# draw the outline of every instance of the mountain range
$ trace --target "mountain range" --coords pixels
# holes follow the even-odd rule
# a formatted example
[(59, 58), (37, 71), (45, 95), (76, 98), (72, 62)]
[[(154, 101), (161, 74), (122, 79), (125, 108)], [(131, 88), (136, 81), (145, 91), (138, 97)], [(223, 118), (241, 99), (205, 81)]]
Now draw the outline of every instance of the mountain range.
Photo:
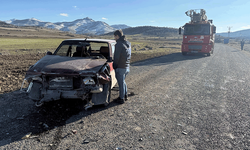
[[(134, 35), (139, 34), (147, 36), (165, 37), (168, 36), (177, 36), (178, 34), (178, 30), (177, 28), (163, 27), (147, 26), (140, 26), (136, 27), (132, 27), (123, 29), (123, 33), (126, 35)], [(113, 34), (113, 32), (112, 32), (108, 33), (106, 34), (109, 35)]]
[(57, 23), (46, 22), (39, 20), (35, 18), (20, 20), (14, 19), (6, 21), (4, 22), (17, 26), (34, 26), (50, 28), (77, 34), (81, 34), (98, 35), (106, 34), (107, 33), (112, 32), (118, 29), (122, 29), (129, 28), (129, 26), (121, 24), (122, 25), (113, 25), (111, 26), (104, 22), (100, 21), (94, 21), (93, 19), (86, 17), (87, 18), (80, 19), (70, 22), (55, 22)]
[(218, 35), (225, 37), (229, 37), (228, 36), (232, 38), (245, 38), (249, 39), (250, 37), (250, 29), (244, 29), (246, 30), (242, 30), (233, 32), (232, 31), (229, 35), (228, 32), (220, 33), (215, 34)]
[[(0, 25), (3, 26), (13, 25), (14, 26), (32, 26), (50, 28), (68, 32), (76, 34), (95, 35), (111, 34), (114, 31), (118, 29), (123, 29), (124, 34), (136, 34), (151, 35), (160, 36), (173, 35), (177, 35), (176, 33), (178, 32), (176, 28), (160, 27), (145, 26), (135, 27), (131, 27), (124, 24), (114, 25), (109, 25), (106, 23), (102, 21), (95, 21), (89, 17), (85, 17), (87, 18), (80, 19), (70, 22), (57, 22), (55, 23), (42, 21), (35, 18), (26, 19), (20, 20), (14, 19), (3, 22), (0, 21)], [(230, 33), (230, 37), (233, 38), (250, 38), (250, 29), (245, 29), (247, 30), (243, 30)], [(219, 35), (224, 37), (228, 37), (228, 33), (218, 33), (215, 35)]]

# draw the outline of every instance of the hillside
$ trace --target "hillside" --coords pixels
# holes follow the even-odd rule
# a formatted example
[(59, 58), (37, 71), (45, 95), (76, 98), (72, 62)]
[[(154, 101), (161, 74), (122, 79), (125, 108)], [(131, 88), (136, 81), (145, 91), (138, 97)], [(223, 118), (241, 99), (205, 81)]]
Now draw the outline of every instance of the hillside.
[(131, 27), (124, 24), (119, 24), (115, 25), (112, 25), (110, 26), (116, 29), (122, 29), (129, 28)]
[(46, 28), (41, 27), (27, 26), (16, 26), (0, 21), (0, 37), (8, 37), (32, 38), (74, 38), (87, 37), (83, 35), (81, 35), (75, 34), (58, 30)]
[[(161, 27), (145, 26), (140, 26), (138, 27), (134, 27), (123, 29), (123, 33), (126, 35), (131, 35), (140, 34), (148, 36), (156, 36), (161, 37), (170, 36), (174, 36), (178, 35), (178, 29), (165, 27)], [(110, 35), (114, 33), (112, 32), (111, 32), (105, 35)]]
[[(231, 32), (230, 35), (231, 38), (245, 38), (250, 39), (250, 29), (245, 29), (247, 30), (242, 30), (234, 32)], [(228, 33), (226, 32), (224, 33), (218, 33), (215, 35), (219, 35), (224, 37), (228, 37)]]
[(2, 21), (0, 21), (0, 27), (13, 27), (15, 26)]

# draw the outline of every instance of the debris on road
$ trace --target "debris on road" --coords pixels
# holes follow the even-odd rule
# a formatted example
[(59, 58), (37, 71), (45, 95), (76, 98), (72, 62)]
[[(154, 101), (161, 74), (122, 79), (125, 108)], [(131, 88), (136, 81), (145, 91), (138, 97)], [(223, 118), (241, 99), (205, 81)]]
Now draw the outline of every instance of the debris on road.
[(24, 119), (24, 115), (21, 116), (23, 117), (18, 117), (17, 119), (19, 120), (23, 120)]
[(88, 138), (84, 140), (83, 143), (84, 144), (88, 144), (90, 141), (90, 139)]
[(30, 132), (28, 133), (24, 136), (20, 139), (26, 139), (30, 138), (30, 137), (32, 133), (33, 132)]
[(46, 129), (50, 128), (49, 127), (47, 124), (43, 123), (44, 128)]
[(130, 92), (129, 96), (134, 96), (136, 94), (134, 92)]
[(88, 137), (89, 138), (86, 138), (83, 142), (83, 144), (87, 144), (91, 142), (97, 142), (99, 140), (92, 139)]
[(72, 130), (72, 133), (75, 134), (77, 133), (77, 130)]
[(182, 131), (182, 134), (187, 135), (187, 133), (184, 129), (184, 131)]

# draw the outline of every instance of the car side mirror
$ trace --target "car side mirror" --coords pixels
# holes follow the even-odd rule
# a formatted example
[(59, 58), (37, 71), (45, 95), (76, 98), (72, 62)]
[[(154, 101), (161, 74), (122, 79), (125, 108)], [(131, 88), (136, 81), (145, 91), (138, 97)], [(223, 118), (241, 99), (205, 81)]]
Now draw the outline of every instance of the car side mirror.
[(213, 33), (216, 33), (216, 27), (214, 25), (213, 29)]
[(112, 62), (113, 60), (113, 58), (112, 57), (108, 57), (107, 62)]
[(49, 51), (45, 54), (48, 55), (52, 55), (52, 52)]
[(181, 35), (181, 26), (179, 29), (179, 35)]

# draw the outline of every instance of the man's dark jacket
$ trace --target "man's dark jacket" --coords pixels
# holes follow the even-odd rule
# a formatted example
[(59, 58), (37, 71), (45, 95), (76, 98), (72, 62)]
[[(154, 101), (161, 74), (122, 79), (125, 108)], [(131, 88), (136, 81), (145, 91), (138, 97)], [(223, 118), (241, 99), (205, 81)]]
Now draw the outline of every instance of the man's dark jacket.
[(124, 68), (129, 67), (131, 56), (131, 43), (125, 39), (125, 36), (123, 36), (119, 38), (116, 42), (117, 42), (115, 46), (115, 51), (114, 56), (113, 67), (114, 69), (119, 68)]

